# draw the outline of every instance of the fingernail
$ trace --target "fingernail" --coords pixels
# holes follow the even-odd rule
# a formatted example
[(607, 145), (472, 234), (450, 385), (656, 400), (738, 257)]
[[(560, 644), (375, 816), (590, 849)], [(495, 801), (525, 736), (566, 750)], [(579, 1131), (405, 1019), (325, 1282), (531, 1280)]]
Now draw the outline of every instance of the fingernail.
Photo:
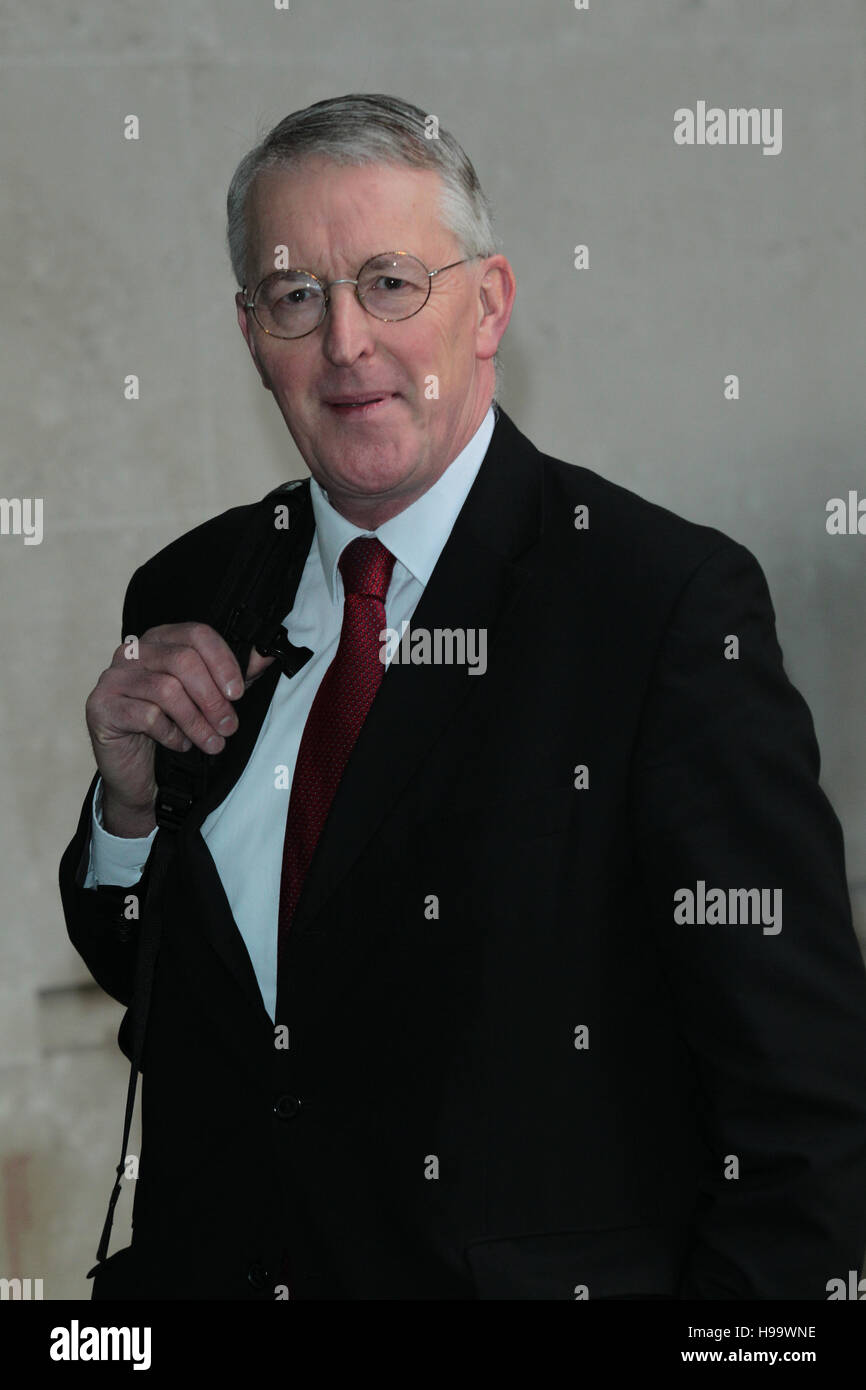
[(242, 680), (234, 679), (225, 686), (225, 693), (228, 699), (233, 699), (238, 698), (242, 693), (244, 688)]
[(223, 732), (228, 732), (233, 730), (236, 725), (236, 720), (235, 715), (231, 714), (224, 717), (218, 724), (218, 728)]
[(223, 745), (224, 741), (223, 739), (215, 735), (213, 735), (206, 741), (205, 748), (208, 753), (215, 753), (219, 751)]

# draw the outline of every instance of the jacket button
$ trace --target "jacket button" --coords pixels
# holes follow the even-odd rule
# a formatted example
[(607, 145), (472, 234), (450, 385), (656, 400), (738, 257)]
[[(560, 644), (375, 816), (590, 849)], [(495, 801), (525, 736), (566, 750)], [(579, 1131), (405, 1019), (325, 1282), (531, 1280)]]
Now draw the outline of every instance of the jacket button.
[(288, 1120), (296, 1116), (301, 1106), (301, 1100), (293, 1095), (283, 1094), (278, 1097), (274, 1104), (274, 1112), (277, 1117), (282, 1120)]
[(252, 1264), (247, 1275), (248, 1281), (257, 1291), (261, 1291), (267, 1288), (270, 1282), (270, 1275), (268, 1270), (264, 1264), (257, 1261)]

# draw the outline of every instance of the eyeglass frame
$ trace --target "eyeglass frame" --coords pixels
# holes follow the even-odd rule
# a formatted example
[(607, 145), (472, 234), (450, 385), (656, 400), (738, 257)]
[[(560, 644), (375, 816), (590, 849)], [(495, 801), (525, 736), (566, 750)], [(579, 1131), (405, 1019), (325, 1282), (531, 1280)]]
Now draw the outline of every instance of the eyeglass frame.
[[(307, 336), (318, 329), (324, 320), (330, 307), (330, 289), (335, 285), (345, 283), (353, 284), (356, 299), (364, 310), (379, 322), (394, 323), (407, 321), (421, 311), (429, 300), (432, 288), (432, 278), (442, 272), (473, 260), (483, 258), (482, 252), (429, 271), (420, 258), (409, 252), (392, 250), (372, 255), (362, 264), (356, 278), (347, 277), (326, 283), (306, 268), (290, 267), (283, 271), (270, 271), (257, 285), (251, 300), (243, 299), (243, 307), (252, 313), (258, 326), (269, 336), (285, 341), (295, 341)], [(408, 256), (422, 266), (428, 278), (427, 294), (417, 309), (398, 319), (383, 319), (368, 309), (358, 292), (358, 285), (361, 273), (369, 263), (383, 256)], [(262, 324), (256, 313), (255, 300), (262, 285), (274, 275), (287, 275), (292, 273), (306, 275), (322, 288), (322, 306), (318, 323), (304, 333), (290, 336), (273, 333)], [(245, 297), (248, 288), (244, 285), (241, 292)]]

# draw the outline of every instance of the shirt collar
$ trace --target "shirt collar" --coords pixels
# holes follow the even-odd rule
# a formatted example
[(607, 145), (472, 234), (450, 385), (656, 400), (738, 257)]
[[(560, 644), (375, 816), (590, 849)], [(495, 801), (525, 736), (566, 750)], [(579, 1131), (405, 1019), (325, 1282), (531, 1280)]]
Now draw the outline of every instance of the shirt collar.
[(432, 486), (402, 511), (382, 524), (377, 530), (362, 529), (343, 516), (332, 506), (324, 489), (311, 476), (310, 485), (319, 554), (331, 601), (338, 602), (337, 566), (340, 556), (348, 543), (360, 536), (376, 536), (422, 585), (426, 585), (485, 456), (495, 424), (495, 411), (492, 403), (475, 434)]

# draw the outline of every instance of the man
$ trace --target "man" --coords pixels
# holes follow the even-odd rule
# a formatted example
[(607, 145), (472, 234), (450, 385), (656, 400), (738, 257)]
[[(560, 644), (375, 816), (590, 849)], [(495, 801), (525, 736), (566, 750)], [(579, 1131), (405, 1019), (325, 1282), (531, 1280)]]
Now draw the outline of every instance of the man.
[(285, 631), (313, 656), (292, 676), (255, 651), (246, 670), (204, 619), (251, 508), (231, 510), (175, 541), (132, 576), (122, 630), (140, 639), (134, 661), (121, 645), (86, 704), (98, 770), (60, 872), (69, 934), (101, 985), (129, 1005), (137, 938), (122, 906), (133, 889), (146, 901), (154, 819), (154, 745), (215, 754), (221, 775), (184, 823), (163, 893), (163, 924), (143, 1061), (143, 1137), (131, 1248), (104, 1266), (100, 1297), (344, 1299), (825, 1298), (828, 1281), (860, 1267), (866, 1236), (866, 979), (850, 920), (840, 826), (818, 785), (818, 755), (809, 711), (784, 674), (766, 582), (752, 555), (716, 531), (688, 523), (579, 467), (541, 455), (494, 402), (496, 352), (512, 311), (514, 272), (496, 247), (474, 169), (449, 134), (425, 140), (424, 112), (392, 97), (350, 96), (292, 114), (239, 166), (229, 197), (229, 240), (239, 284), (237, 318), (255, 365), (308, 465), (315, 531)]

